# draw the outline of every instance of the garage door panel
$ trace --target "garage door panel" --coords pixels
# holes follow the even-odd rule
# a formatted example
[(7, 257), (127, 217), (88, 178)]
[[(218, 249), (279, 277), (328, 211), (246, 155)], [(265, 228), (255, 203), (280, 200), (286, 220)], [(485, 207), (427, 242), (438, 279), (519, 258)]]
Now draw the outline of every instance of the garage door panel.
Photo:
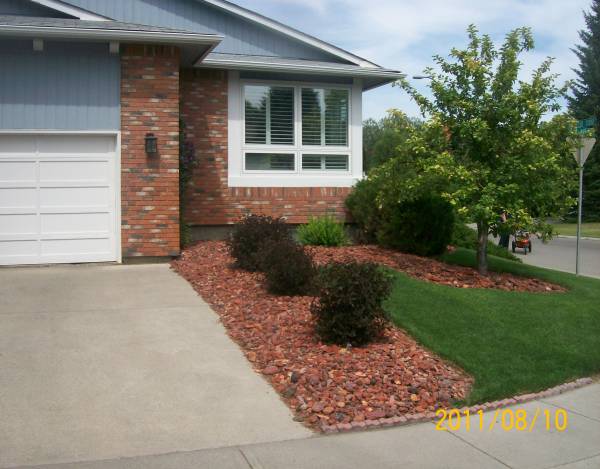
[(115, 203), (117, 199), (115, 179), (118, 175), (115, 156), (116, 140), (113, 136), (23, 134), (19, 135), (0, 135), (0, 265), (81, 262), (100, 262), (117, 260), (117, 216)]
[(114, 151), (115, 147), (115, 142), (114, 137), (99, 135), (96, 136), (86, 135), (77, 136), (73, 135), (48, 135), (38, 141), (37, 152), (48, 155), (74, 155), (78, 157), (87, 154), (106, 154)]
[(4, 212), (10, 209), (27, 209), (35, 212), (37, 204), (37, 193), (35, 188), (0, 188), (0, 211)]
[(49, 182), (91, 182), (105, 184), (109, 183), (110, 169), (110, 165), (109, 161), (40, 161), (40, 185)]
[(111, 192), (109, 187), (46, 187), (40, 189), (41, 210), (63, 207), (103, 207), (108, 210), (111, 204)]
[(30, 234), (34, 234), (38, 232), (37, 215), (35, 214), (4, 214), (0, 215), (0, 236), (11, 235)]
[(42, 236), (53, 233), (72, 233), (76, 234), (90, 232), (96, 233), (101, 232), (108, 236), (111, 229), (110, 222), (110, 214), (106, 213), (82, 213), (78, 214), (68, 213), (62, 213), (58, 214), (41, 214), (41, 232)]
[(11, 186), (15, 186), (23, 184), (28, 184), (33, 185), (36, 181), (36, 161), (6, 161), (0, 160), (0, 186), (10, 185)]
[(27, 153), (32, 155), (36, 153), (36, 139), (26, 138), (21, 135), (8, 135), (4, 134), (0, 136), (0, 156), (6, 155)]
[(37, 258), (38, 240), (0, 240), (0, 259), (17, 260), (17, 258), (25, 258), (33, 259)]
[(41, 256), (70, 256), (80, 256), (88, 254), (109, 254), (111, 250), (110, 240), (107, 238), (96, 238), (94, 239), (71, 239), (67, 240), (61, 239), (43, 240), (41, 244)]

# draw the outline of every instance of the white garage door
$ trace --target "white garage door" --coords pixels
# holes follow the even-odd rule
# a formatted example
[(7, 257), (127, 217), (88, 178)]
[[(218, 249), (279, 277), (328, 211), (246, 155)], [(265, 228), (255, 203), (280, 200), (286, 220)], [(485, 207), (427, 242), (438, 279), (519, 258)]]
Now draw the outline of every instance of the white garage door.
[(104, 135), (32, 135), (0, 134), (0, 265), (117, 261), (116, 212), (116, 137)]

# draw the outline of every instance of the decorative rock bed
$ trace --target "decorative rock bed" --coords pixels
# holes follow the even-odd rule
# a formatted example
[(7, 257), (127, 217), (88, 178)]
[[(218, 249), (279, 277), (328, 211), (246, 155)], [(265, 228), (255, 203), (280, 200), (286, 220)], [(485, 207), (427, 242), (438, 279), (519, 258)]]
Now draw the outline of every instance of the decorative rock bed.
[[(422, 347), (401, 330), (391, 327), (386, 332), (384, 340), (362, 348), (342, 347), (320, 343), (314, 333), (310, 307), (313, 297), (287, 297), (270, 295), (263, 287), (262, 274), (243, 271), (232, 267), (232, 261), (223, 242), (202, 242), (188, 249), (172, 265), (218, 313), (231, 338), (238, 343), (255, 369), (266, 377), (295, 414), (295, 419), (313, 428), (328, 432), (384, 425), (393, 425), (430, 418), (436, 409), (450, 406), (466, 397), (473, 380), (463, 372)], [(504, 274), (481, 278), (473, 269), (446, 265), (436, 261), (385, 250), (372, 246), (354, 246), (341, 248), (309, 248), (317, 263), (352, 260), (377, 262), (402, 271), (417, 278), (462, 288), (486, 287), (508, 290), (545, 292), (563, 290), (559, 287), (534, 279), (527, 279)]]

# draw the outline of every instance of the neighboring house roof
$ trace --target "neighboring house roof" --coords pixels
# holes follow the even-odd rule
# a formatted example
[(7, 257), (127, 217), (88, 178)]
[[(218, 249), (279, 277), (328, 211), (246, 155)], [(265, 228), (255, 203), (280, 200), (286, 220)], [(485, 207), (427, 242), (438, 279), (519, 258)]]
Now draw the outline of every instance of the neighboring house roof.
[(241, 70), (287, 72), (309, 74), (343, 76), (355, 77), (364, 79), (364, 89), (366, 90), (397, 79), (404, 75), (399, 71), (386, 69), (380, 67), (370, 68), (354, 65), (329, 62), (273, 57), (245, 55), (236, 55), (211, 52), (198, 66), (205, 67), (213, 67)]

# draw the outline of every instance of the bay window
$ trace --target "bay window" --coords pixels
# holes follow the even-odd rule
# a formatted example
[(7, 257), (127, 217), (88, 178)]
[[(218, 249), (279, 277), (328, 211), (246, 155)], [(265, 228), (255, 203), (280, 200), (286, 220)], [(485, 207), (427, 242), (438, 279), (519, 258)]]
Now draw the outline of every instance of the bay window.
[(350, 134), (350, 110), (351, 94), (350, 87), (338, 86), (326, 86), (250, 83), (242, 83), (243, 115), (243, 129), (242, 148), (243, 158), (242, 171), (248, 173), (296, 173), (349, 174), (351, 165)]

